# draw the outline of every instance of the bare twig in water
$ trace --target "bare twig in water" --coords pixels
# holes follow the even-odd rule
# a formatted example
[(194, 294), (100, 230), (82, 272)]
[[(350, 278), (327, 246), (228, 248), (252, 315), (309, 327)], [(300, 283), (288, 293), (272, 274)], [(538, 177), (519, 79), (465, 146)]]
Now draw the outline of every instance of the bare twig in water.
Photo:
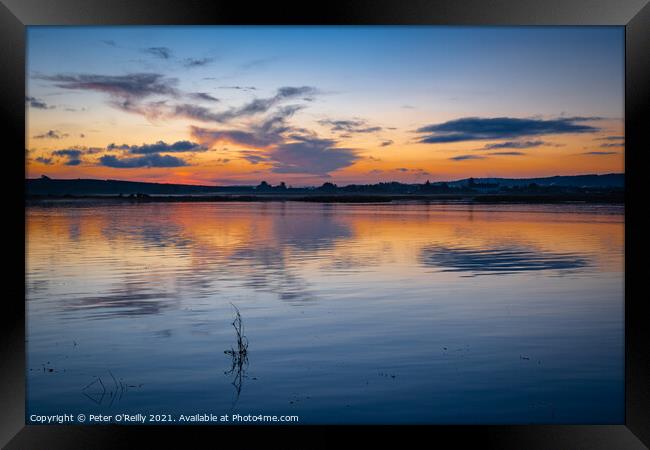
[(231, 303), (231, 305), (235, 311), (235, 318), (232, 324), (235, 330), (237, 339), (237, 349), (231, 347), (231, 349), (225, 351), (225, 353), (237, 358), (244, 359), (247, 355), (248, 344), (248, 340), (244, 333), (244, 329), (242, 320), (241, 315), (239, 309), (235, 305)]
[(244, 332), (244, 328), (243, 323), (239, 309), (232, 303), (231, 304), (235, 311), (235, 318), (232, 324), (236, 332), (237, 348), (231, 347), (231, 349), (223, 352), (232, 358), (232, 365), (230, 370), (225, 372), (226, 375), (234, 374), (233, 386), (235, 387), (235, 397), (233, 400), (233, 408), (238, 400), (241, 392), (243, 382), (243, 378), (245, 378), (245, 371), (248, 366), (248, 340)]

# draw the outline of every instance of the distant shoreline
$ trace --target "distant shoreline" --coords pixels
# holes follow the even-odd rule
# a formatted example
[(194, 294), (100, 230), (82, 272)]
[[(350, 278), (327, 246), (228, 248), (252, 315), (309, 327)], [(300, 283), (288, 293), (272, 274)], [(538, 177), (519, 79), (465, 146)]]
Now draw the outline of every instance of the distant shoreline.
[(570, 202), (593, 203), (624, 203), (624, 174), (557, 176), (543, 178), (517, 179), (493, 178), (471, 178), (448, 182), (406, 184), (397, 182), (383, 182), (367, 185), (352, 185), (340, 186), (327, 182), (318, 187), (296, 188), (281, 183), (275, 186), (263, 181), (256, 186), (194, 186), (93, 179), (59, 180), (44, 177), (26, 180), (25, 190), (27, 204), (72, 202), (136, 203), (191, 202), (286, 202), (357, 203), (428, 202), (479, 203), (566, 203)]
[(408, 201), (428, 203), (491, 204), (503, 204), (586, 203), (624, 204), (624, 192), (607, 192), (605, 193), (541, 194), (427, 194), (397, 194), (393, 195), (381, 194), (374, 195), (342, 194), (331, 195), (315, 194), (267, 194), (245, 195), (138, 195), (130, 196), (108, 195), (29, 195), (25, 198), (26, 206), (51, 203), (76, 203), (80, 202), (132, 204), (153, 203), (186, 203), (209, 202), (215, 203), (232, 202), (289, 202), (336, 203), (388, 203)]

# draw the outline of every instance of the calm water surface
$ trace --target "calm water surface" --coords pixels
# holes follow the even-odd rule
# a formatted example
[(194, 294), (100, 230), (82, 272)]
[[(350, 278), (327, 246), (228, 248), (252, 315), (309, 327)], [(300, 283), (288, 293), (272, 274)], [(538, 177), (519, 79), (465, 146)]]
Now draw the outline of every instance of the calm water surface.
[[(27, 210), (27, 414), (86, 413), (246, 414), (299, 415), (301, 423), (622, 423), (624, 419), (624, 218), (622, 206), (528, 205), (492, 206), (405, 204), (381, 205), (274, 203), (222, 203), (30, 206)], [(250, 346), (247, 364), (234, 366), (224, 351), (235, 345), (232, 303), (240, 309)]]

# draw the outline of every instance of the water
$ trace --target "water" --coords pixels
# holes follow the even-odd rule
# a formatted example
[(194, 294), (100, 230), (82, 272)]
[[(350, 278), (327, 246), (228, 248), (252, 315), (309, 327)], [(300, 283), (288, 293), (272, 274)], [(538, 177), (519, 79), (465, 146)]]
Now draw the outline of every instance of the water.
[[(358, 205), (275, 203), (220, 203), (30, 206), (27, 210), (26, 274), (27, 278), (27, 414), (85, 413), (240, 414), (297, 415), (303, 423), (624, 423), (624, 216), (622, 207), (585, 205)], [(249, 343), (248, 363), (236, 365), (224, 351), (235, 345), (232, 303), (240, 309)]]

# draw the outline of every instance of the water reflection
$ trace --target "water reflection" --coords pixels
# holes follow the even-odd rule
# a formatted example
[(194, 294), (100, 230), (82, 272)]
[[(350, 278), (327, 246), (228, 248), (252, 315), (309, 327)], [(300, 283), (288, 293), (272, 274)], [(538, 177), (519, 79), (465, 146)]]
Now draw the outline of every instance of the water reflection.
[[(28, 343), (28, 370), (28, 409), (35, 413), (109, 411), (177, 413), (238, 411), (271, 414), (299, 414), (303, 423), (418, 423), (614, 422), (623, 418), (623, 211), (593, 206), (475, 206), (472, 210), (462, 205), (322, 205), (289, 203), (85, 205), (27, 209), (26, 268)], [(250, 358), (227, 358), (223, 352), (233, 345), (232, 302), (241, 309), (252, 344)]]
[(588, 267), (590, 262), (585, 256), (568, 253), (557, 253), (534, 248), (520, 247), (512, 245), (508, 246), (489, 248), (452, 247), (439, 245), (431, 245), (423, 248), (420, 257), (422, 264), (426, 266), (439, 268), (444, 272), (470, 272), (476, 275), (487, 274), (506, 274), (519, 272), (552, 270), (557, 271), (568, 271)]
[(122, 283), (119, 287), (115, 287), (100, 295), (91, 295), (75, 297), (64, 304), (66, 310), (82, 310), (86, 312), (85, 317), (89, 319), (96, 319), (109, 318), (113, 316), (138, 316), (152, 314), (156, 314), (173, 305), (176, 297), (173, 292), (154, 292), (155, 286), (150, 286), (142, 281)]
[(93, 381), (86, 385), (81, 389), (82, 395), (87, 399), (96, 405), (111, 406), (115, 403), (119, 403), (131, 388), (137, 388), (142, 386), (127, 384), (122, 377), (118, 379), (109, 369), (106, 374), (102, 380), (102, 376), (95, 376)]
[[(200, 299), (233, 292), (233, 288), (271, 295), (294, 304), (318, 300), (318, 286), (312, 281), (315, 274), (361, 276), (374, 268), (389, 268), (394, 271), (414, 270), (413, 264), (472, 275), (551, 271), (562, 273), (584, 269), (594, 264), (587, 255), (603, 250), (572, 251), (581, 241), (565, 237), (574, 231), (546, 216), (537, 213), (525, 221), (503, 222), (500, 215), (475, 210), (437, 211), (428, 205), (414, 211), (406, 207), (402, 210), (347, 208), (337, 205), (289, 205), (281, 203), (256, 205), (144, 205), (36, 210), (28, 222), (35, 255), (46, 253), (49, 259), (56, 258), (52, 251), (69, 250), (65, 259), (58, 260), (60, 271), (31, 259), (27, 283), (29, 297), (58, 295), (47, 284), (65, 277), (65, 272), (81, 285), (73, 292), (59, 292), (67, 298), (62, 304), (66, 310), (84, 310), (89, 318), (158, 314), (190, 297)], [(508, 245), (493, 245), (494, 220), (508, 236)], [(403, 253), (408, 247), (418, 250), (412, 259)], [(534, 241), (539, 241), (558, 250), (542, 250)], [(602, 242), (611, 253), (612, 241), (604, 235)], [(49, 243), (40, 239), (48, 233), (54, 237)], [(56, 220), (47, 216), (53, 211), (57, 211)]]
[(111, 242), (127, 239), (138, 242), (143, 245), (147, 245), (164, 248), (167, 247), (184, 247), (191, 244), (191, 240), (187, 238), (183, 235), (183, 227), (172, 222), (163, 222), (144, 217), (137, 216), (125, 223), (124, 218), (118, 215), (114, 217), (107, 217), (106, 222), (102, 228), (101, 232), (104, 238)]
[(323, 208), (316, 214), (308, 210), (301, 213), (287, 213), (286, 209), (273, 219), (273, 231), (274, 241), (283, 246), (287, 245), (305, 252), (314, 252), (333, 247), (337, 241), (351, 239), (353, 235), (350, 226), (335, 216), (332, 210), (332, 205), (325, 204)]

